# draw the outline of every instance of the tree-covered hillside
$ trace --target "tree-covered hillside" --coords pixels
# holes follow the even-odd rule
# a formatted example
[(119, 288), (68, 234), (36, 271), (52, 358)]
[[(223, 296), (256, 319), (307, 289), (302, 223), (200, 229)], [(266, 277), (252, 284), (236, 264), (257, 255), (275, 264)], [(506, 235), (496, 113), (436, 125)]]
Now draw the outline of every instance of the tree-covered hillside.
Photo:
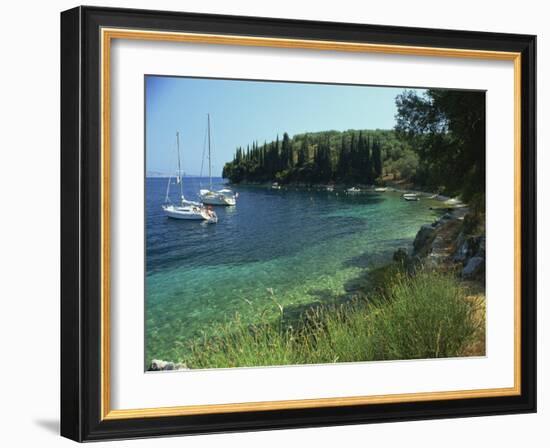
[(254, 142), (245, 148), (237, 148), (234, 159), (224, 166), (223, 176), (234, 183), (245, 182), (261, 182), (276, 181), (282, 183), (292, 182), (305, 183), (321, 183), (332, 182), (373, 184), (384, 175), (390, 174), (408, 177), (415, 172), (418, 161), (416, 155), (405, 142), (397, 138), (394, 130), (350, 130), (342, 132), (333, 131), (299, 134), (291, 137), (286, 132), (281, 139), (277, 136), (275, 140), (261, 144)]
[(234, 183), (244, 182), (317, 183), (337, 182), (347, 184), (371, 184), (390, 179), (403, 179), (416, 186), (451, 195), (461, 195), (465, 201), (477, 197), (482, 204), (485, 192), (485, 93), (480, 91), (430, 89), (423, 93), (407, 91), (396, 97), (397, 114), (395, 130), (365, 130), (331, 131), (301, 134), (291, 137), (286, 133), (270, 142), (254, 142), (245, 148), (237, 147), (234, 159), (223, 167), (223, 176)]

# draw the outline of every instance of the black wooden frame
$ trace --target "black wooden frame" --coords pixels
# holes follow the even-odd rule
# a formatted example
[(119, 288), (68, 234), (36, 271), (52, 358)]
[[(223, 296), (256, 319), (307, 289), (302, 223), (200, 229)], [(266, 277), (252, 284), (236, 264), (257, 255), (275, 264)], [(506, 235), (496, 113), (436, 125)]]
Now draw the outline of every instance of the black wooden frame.
[[(532, 412), (536, 411), (536, 137), (536, 36), (322, 22), (89, 7), (79, 7), (61, 13), (61, 370), (61, 435), (79, 441), (155, 436), (319, 426)], [(521, 52), (521, 211), (521, 395), (516, 396), (304, 409), (113, 420), (101, 420), (100, 405), (100, 297), (100, 210), (100, 27), (115, 27), (285, 38), (342, 41), (517, 52)]]

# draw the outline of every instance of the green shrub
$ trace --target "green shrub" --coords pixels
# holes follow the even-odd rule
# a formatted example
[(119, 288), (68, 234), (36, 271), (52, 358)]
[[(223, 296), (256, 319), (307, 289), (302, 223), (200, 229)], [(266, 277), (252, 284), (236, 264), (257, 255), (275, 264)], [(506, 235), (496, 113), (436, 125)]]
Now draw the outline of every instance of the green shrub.
[(401, 278), (393, 285), (389, 302), (376, 308), (376, 318), (372, 319), (372, 337), (371, 342), (375, 348), (375, 359), (410, 359), (447, 357), (458, 356), (462, 347), (475, 335), (476, 327), (473, 318), (474, 306), (465, 300), (465, 292), (452, 275), (426, 271), (421, 271), (412, 279)]

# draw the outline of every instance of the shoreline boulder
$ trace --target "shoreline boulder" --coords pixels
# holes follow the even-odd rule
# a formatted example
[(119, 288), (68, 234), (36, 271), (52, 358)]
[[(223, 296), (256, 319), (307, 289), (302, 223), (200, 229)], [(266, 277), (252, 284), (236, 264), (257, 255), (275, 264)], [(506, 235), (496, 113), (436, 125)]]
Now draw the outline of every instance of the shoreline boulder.
[(419, 255), (424, 256), (430, 253), (430, 246), (434, 239), (436, 234), (436, 228), (431, 224), (424, 224), (420, 229), (417, 234), (413, 243), (413, 255)]
[(188, 368), (185, 363), (177, 363), (156, 359), (152, 359), (149, 369), (151, 371), (161, 371), (182, 370), (187, 370)]
[(479, 256), (474, 256), (468, 260), (462, 271), (462, 277), (466, 279), (473, 279), (478, 277), (484, 273), (485, 269), (485, 259)]

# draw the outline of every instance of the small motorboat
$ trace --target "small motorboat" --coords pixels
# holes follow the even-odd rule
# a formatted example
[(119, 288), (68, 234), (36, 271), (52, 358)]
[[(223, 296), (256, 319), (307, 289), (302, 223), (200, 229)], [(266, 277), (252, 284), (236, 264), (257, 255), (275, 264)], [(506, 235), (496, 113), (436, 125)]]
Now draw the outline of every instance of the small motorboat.
[(407, 201), (419, 201), (419, 197), (418, 194), (414, 193), (406, 193), (402, 195), (403, 199), (404, 199)]
[(356, 187), (351, 187), (346, 190), (347, 193), (360, 193), (361, 191), (362, 190)]
[(274, 182), (271, 187), (273, 189), (275, 189), (280, 190), (281, 188), (281, 186), (276, 182)]
[(212, 205), (224, 205), (231, 206), (236, 205), (236, 199), (239, 195), (237, 193), (233, 193), (233, 191), (224, 188), (224, 189), (216, 191), (205, 189), (200, 189), (199, 195), (203, 204)]
[(376, 192), (385, 192), (389, 189), (386, 187), (378, 187), (373, 190)]
[(456, 198), (450, 198), (444, 202), (445, 205), (451, 208), (462, 208), (467, 206), (460, 200), (461, 199)]

